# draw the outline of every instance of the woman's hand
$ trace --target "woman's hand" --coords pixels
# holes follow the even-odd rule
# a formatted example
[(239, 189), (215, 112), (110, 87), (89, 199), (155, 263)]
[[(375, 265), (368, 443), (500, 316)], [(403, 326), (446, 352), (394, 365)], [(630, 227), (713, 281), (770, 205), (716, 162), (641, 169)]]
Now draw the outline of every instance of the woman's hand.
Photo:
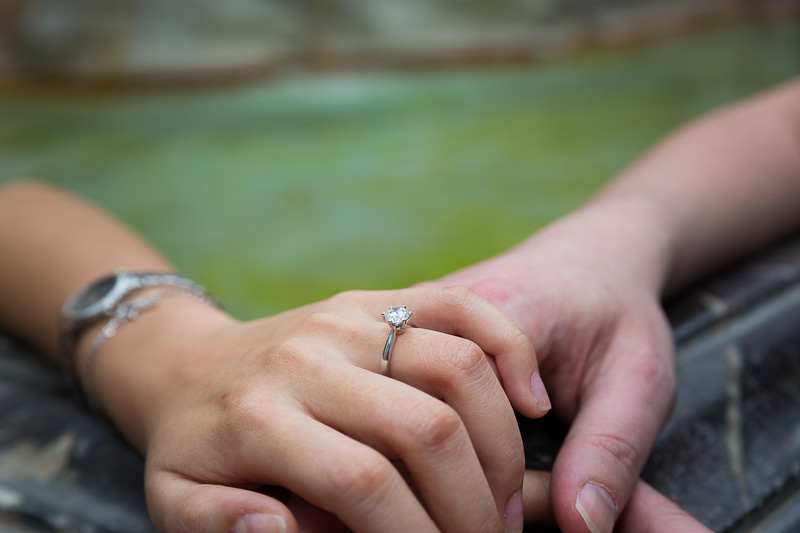
[[(316, 507), (334, 514), (353, 531), (486, 531), (521, 530), (524, 453), (511, 406), (485, 354), (497, 361), (503, 386), (514, 391), (515, 407), (528, 417), (542, 416), (550, 403), (540, 393), (541, 410), (530, 384), (537, 367), (532, 345), (511, 320), (473, 292), (460, 286), (380, 292), (351, 292), (268, 319), (241, 324), (186, 297), (173, 297), (119, 330), (97, 359), (93, 381), (96, 398), (120, 428), (147, 456), (147, 497), (155, 524), (163, 531), (298, 531), (297, 521), (285, 503), (266, 494), (273, 487), (284, 487), (299, 497), (291, 506), (296, 509)], [(417, 328), (408, 328), (396, 338), (389, 378), (378, 374), (381, 352), (390, 330), (379, 314), (391, 305), (407, 304)]]

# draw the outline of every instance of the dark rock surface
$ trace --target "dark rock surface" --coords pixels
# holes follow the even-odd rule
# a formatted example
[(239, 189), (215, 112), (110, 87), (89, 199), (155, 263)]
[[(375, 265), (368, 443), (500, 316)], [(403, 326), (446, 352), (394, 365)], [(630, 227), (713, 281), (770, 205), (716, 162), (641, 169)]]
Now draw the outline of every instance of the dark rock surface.
[(108, 531), (139, 533), (155, 531), (147, 515), (143, 489), (143, 462), (140, 455), (126, 444), (110, 426), (94, 417), (80, 407), (59, 370), (30, 355), (30, 351), (12, 341), (0, 338), (0, 531), (62, 531), (86, 533)]
[[(645, 479), (715, 531), (780, 533), (800, 530), (800, 294), (800, 240), (794, 240), (710, 281), (668, 307), (678, 345), (677, 365), (679, 388), (677, 406), (642, 475)], [(143, 497), (143, 461), (109, 426), (85, 413), (75, 400), (56, 370), (31, 356), (29, 350), (8, 339), (0, 338), (0, 531), (153, 532)], [(556, 419), (537, 421), (520, 421), (524, 431), (528, 467), (549, 468), (566, 429)]]
[[(796, 486), (800, 469), (800, 307), (800, 242), (796, 242), (737, 270), (734, 274), (714, 281), (690, 298), (706, 302), (707, 311), (697, 312), (695, 320), (704, 314), (716, 316), (706, 328), (690, 331), (687, 321), (676, 322), (675, 332), (680, 341), (677, 363), (680, 400), (642, 476), (684, 508), (716, 531), (800, 531), (800, 506)], [(785, 520), (783, 527), (775, 520)]]

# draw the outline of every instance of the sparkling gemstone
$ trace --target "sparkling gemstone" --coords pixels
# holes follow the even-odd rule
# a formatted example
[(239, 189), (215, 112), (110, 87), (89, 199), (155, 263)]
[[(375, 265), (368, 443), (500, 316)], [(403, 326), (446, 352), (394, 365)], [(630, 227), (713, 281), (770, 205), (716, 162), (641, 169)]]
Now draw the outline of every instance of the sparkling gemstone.
[(409, 319), (412, 313), (404, 306), (399, 307), (389, 307), (389, 310), (383, 313), (385, 320), (394, 326), (399, 327), (403, 325), (403, 323)]

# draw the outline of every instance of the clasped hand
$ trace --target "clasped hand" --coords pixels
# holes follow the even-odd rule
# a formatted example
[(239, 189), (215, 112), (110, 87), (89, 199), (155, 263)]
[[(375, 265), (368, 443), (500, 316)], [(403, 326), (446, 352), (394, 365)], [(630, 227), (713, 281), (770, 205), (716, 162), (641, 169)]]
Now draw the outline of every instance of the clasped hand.
[[(520, 435), (506, 390), (514, 391), (515, 408), (528, 417), (540, 417), (550, 406), (538, 407), (530, 382), (537, 367), (532, 344), (512, 320), (464, 286), (379, 292), (354, 291), (264, 320), (242, 323), (178, 297), (162, 310), (145, 315), (119, 335), (138, 336), (139, 366), (153, 367), (132, 391), (133, 400), (121, 405), (118, 392), (100, 384), (98, 395), (113, 418), (122, 421), (121, 429), (147, 453), (146, 487), (151, 514), (158, 528), (165, 531), (281, 531), (281, 521), (288, 531), (307, 530), (334, 531), (342, 527), (364, 532), (483, 531), (521, 530), (524, 457)], [(391, 379), (378, 374), (381, 352), (390, 329), (380, 315), (388, 306), (406, 304), (413, 312), (416, 325), (397, 337), (390, 365)], [(115, 374), (114, 364), (133, 359), (110, 353), (98, 363), (97, 373)], [(164, 326), (164, 317), (181, 317), (181, 323)], [(142, 410), (138, 417), (123, 412), (132, 405)], [(281, 499), (273, 487), (283, 487), (292, 493)], [(124, 420), (139, 419), (140, 425), (126, 428)]]

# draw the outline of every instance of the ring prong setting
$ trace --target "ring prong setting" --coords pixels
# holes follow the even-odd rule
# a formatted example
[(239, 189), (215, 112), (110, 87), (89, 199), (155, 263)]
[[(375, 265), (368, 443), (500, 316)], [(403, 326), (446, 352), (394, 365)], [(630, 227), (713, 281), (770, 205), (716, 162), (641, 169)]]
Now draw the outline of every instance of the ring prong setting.
[(385, 320), (391, 327), (399, 333), (403, 331), (412, 313), (411, 311), (407, 309), (405, 305), (398, 307), (389, 307), (388, 311), (382, 313)]

